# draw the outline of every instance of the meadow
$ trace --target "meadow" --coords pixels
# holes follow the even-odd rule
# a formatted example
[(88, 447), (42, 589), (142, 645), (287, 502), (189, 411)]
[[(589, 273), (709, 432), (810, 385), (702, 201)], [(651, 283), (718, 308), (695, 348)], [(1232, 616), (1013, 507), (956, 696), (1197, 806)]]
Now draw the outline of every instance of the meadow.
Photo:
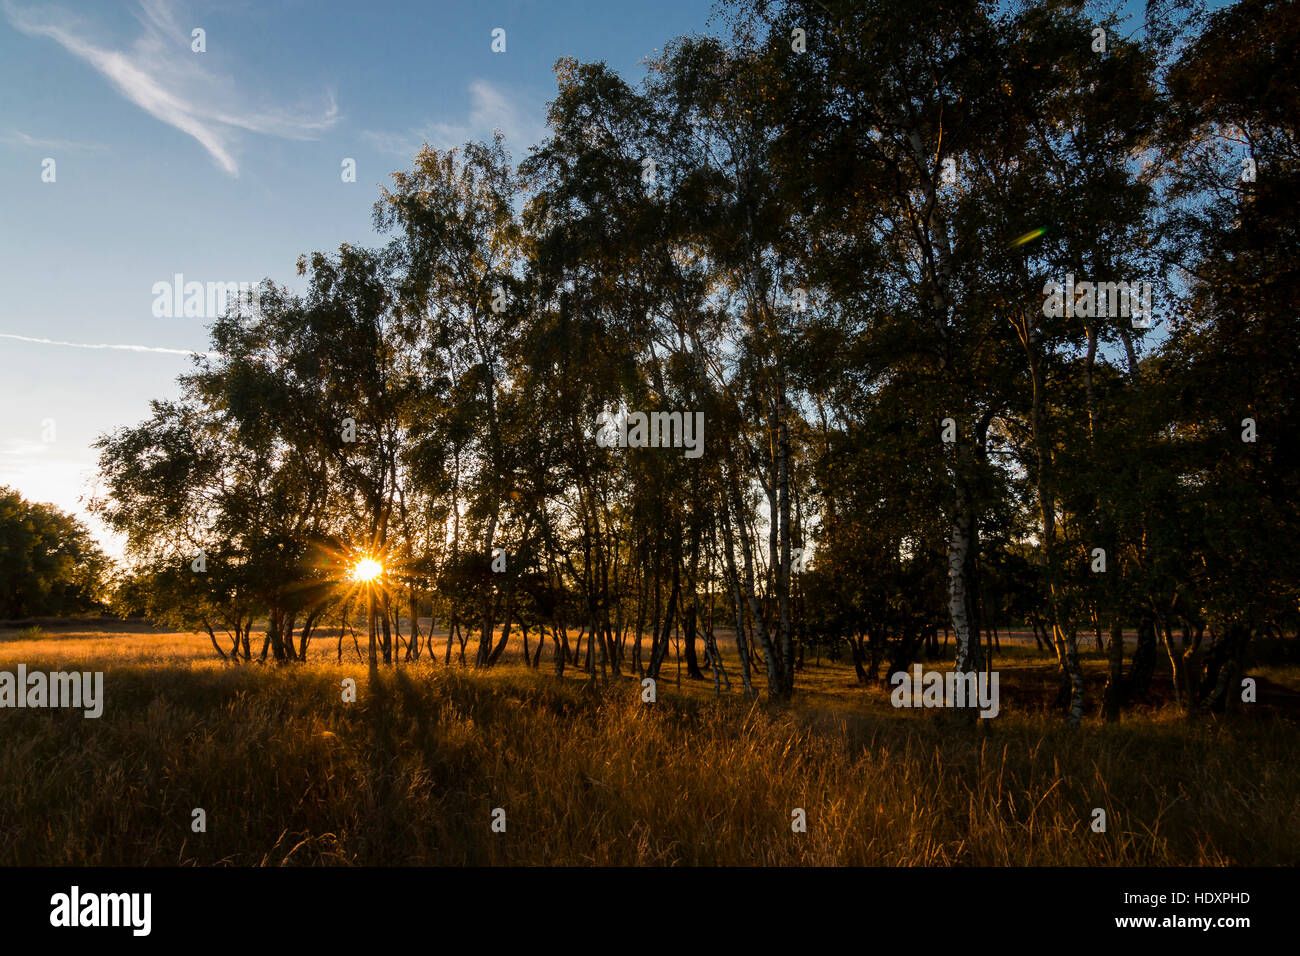
[[(1006, 647), (998, 662), (1005, 700), (999, 717), (964, 725), (943, 712), (893, 709), (886, 688), (858, 686), (848, 662), (805, 660), (792, 705), (749, 702), (740, 695), (732, 659), (732, 693), (715, 700), (711, 680), (676, 683), (670, 659), (655, 704), (646, 704), (633, 677), (594, 681), (572, 666), (561, 681), (550, 670), (549, 650), (537, 671), (514, 659), (487, 672), (427, 660), (381, 669), (373, 684), (352, 649), (336, 664), (334, 639), (318, 641), (306, 665), (222, 665), (204, 635), (168, 633), (142, 625), (93, 623), (0, 630), (0, 667), (103, 669), (107, 699), (103, 717), (89, 721), (75, 711), (0, 710), (0, 864), (9, 865), (971, 865), (1293, 865), (1300, 861), (1300, 773), (1294, 703), (1300, 668), (1282, 664), (1266, 670), (1259, 703), (1225, 716), (1188, 718), (1159, 697), (1108, 726), (1094, 713), (1072, 731), (1041, 702), (1056, 665), (1030, 648)], [(1090, 696), (1100, 694), (1102, 660), (1086, 656)], [(356, 680), (356, 702), (343, 702), (343, 679)], [(1106, 811), (1105, 833), (1092, 829), (1096, 807)], [(205, 833), (191, 827), (196, 807), (206, 813)], [(804, 810), (806, 833), (792, 829), (795, 809)], [(497, 808), (505, 810), (503, 833), (491, 825)]]

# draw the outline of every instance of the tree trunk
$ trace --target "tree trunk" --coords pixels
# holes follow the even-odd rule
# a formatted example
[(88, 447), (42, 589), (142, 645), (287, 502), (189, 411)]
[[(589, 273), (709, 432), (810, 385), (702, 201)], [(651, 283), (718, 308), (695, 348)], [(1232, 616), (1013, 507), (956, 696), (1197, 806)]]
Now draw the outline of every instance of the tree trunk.
[(1073, 627), (1067, 628), (1062, 619), (1058, 589), (1059, 566), (1056, 551), (1055, 516), (1055, 502), (1049, 475), (1051, 459), (1045, 425), (1045, 388), (1041, 362), (1036, 346), (1038, 335), (1031, 316), (1025, 316), (1018, 330), (1027, 356), (1030, 371), (1032, 404), (1031, 429), (1036, 461), (1036, 486), (1043, 537), (1042, 545), (1046, 569), (1052, 637), (1060, 666), (1064, 693), (1068, 698), (1067, 723), (1075, 727), (1081, 722), (1084, 706), (1084, 680), (1077, 649), (1077, 635)]
[(515, 589), (513, 579), (507, 588), (504, 622), (500, 639), (491, 652), (485, 666), (490, 667), (496, 663), (508, 645), (514, 611), (515, 595)]
[(1180, 711), (1185, 710), (1183, 695), (1183, 671), (1181, 654), (1176, 648), (1172, 630), (1168, 619), (1161, 619), (1161, 632), (1165, 649), (1170, 661), (1172, 676), (1172, 683), (1176, 705)]
[(1122, 671), (1123, 657), (1123, 627), (1121, 619), (1117, 616), (1111, 618), (1110, 641), (1107, 652), (1109, 671), (1104, 693), (1104, 715), (1107, 722), (1119, 722), (1124, 693)]
[(1206, 666), (1205, 686), (1210, 688), (1201, 701), (1201, 707), (1204, 711), (1222, 712), (1228, 709), (1234, 701), (1238, 700), (1244, 653), (1250, 637), (1250, 631), (1244, 624), (1234, 622), (1229, 624), (1223, 634), (1216, 637), (1206, 657)]
[(697, 622), (694, 607), (689, 611), (683, 609), (684, 631), (684, 645), (688, 679), (702, 680), (704, 675), (700, 669), (695, 644)]
[(767, 632), (764, 616), (755, 591), (753, 561), (753, 554), (744, 520), (744, 511), (737, 478), (733, 470), (730, 476), (730, 491), (732, 514), (736, 519), (734, 528), (741, 545), (743, 572), (743, 585), (754, 626), (756, 640), (766, 661), (769, 698), (779, 698), (782, 693), (782, 683), (777, 659)]
[(778, 356), (777, 397), (777, 419), (778, 437), (777, 448), (780, 556), (777, 571), (777, 583), (781, 652), (783, 664), (782, 684), (783, 696), (788, 699), (793, 693), (793, 643), (790, 610), (791, 548), (791, 507), (789, 481), (789, 441), (785, 387), (784, 360)]
[(752, 685), (750, 658), (750, 652), (747, 644), (742, 599), (734, 555), (734, 545), (728, 506), (723, 501), (720, 513), (724, 541), (725, 559), (735, 612), (737, 646), (740, 659), (742, 682), (745, 694), (749, 699), (757, 699), (757, 693)]
[(653, 651), (648, 676), (658, 681), (661, 667), (669, 649), (671, 631), (677, 612), (677, 608), (680, 590), (680, 566), (675, 553), (672, 560), (673, 564), (669, 599), (659, 639)]
[(563, 645), (561, 644), (560, 630), (552, 620), (552, 637), (554, 644), (554, 664), (555, 676), (562, 679), (568, 652), (567, 637)]
[(410, 636), (407, 651), (407, 660), (418, 660), (420, 655), (420, 632), (418, 622), (418, 596), (413, 586), (409, 591), (408, 602), (411, 626), (410, 627)]
[(864, 655), (863, 640), (860, 635), (850, 635), (848, 640), (857, 679), (860, 684), (869, 684), (869, 676), (864, 664)]
[(375, 587), (372, 581), (366, 585), (368, 596), (368, 659), (370, 676), (372, 680), (377, 676), (378, 658), (377, 660), (376, 607)]
[(1126, 687), (1126, 699), (1131, 701), (1143, 697), (1148, 693), (1156, 662), (1156, 641), (1154, 620), (1146, 613), (1139, 619), (1137, 645), (1135, 649)]
[(213, 629), (210, 623), (205, 620), (204, 625), (207, 632), (209, 634), (212, 645), (217, 652), (220, 658), (223, 662), (227, 660), (226, 654), (218, 643)]
[(974, 516), (969, 504), (969, 498), (964, 482), (959, 479), (957, 483), (957, 505), (950, 526), (948, 549), (948, 583), (949, 613), (952, 623), (956, 646), (955, 670), (960, 673), (979, 671), (980, 653), (977, 635), (972, 635), (972, 612), (969, 588), (969, 565), (974, 534)]

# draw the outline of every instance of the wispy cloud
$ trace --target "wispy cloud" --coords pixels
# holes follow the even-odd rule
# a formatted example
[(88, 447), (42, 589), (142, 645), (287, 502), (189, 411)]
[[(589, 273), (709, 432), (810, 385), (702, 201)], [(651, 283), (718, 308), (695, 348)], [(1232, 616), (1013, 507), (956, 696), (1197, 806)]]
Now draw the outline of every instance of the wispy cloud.
[(94, 151), (107, 149), (106, 145), (101, 144), (81, 143), (66, 140), (48, 139), (34, 137), (20, 130), (14, 130), (12, 134), (0, 136), (0, 142), (33, 148), (59, 150), (77, 150)]
[(312, 139), (333, 126), (339, 118), (333, 95), (327, 95), (327, 105), (315, 117), (273, 107), (254, 107), (236, 90), (232, 79), (209, 68), (211, 53), (197, 54), (190, 51), (190, 30), (179, 21), (167, 0), (141, 0), (138, 18), (145, 31), (128, 50), (111, 49), (92, 41), (90, 29), (55, 8), (19, 9), (9, 0), (3, 0), (6, 17), (15, 28), (29, 35), (49, 38), (105, 76), (120, 94), (156, 118), (195, 138), (225, 172), (237, 177), (239, 171), (234, 150), (237, 129), (292, 139)]
[(6, 439), (0, 441), (0, 459), (4, 459), (34, 455), (46, 455), (52, 446), (48, 443), (21, 439)]
[(8, 339), (37, 344), (62, 346), (86, 349), (105, 350), (118, 350), (182, 355), (189, 356), (196, 355), (202, 357), (217, 356), (219, 353), (149, 346), (124, 344), (98, 344), (80, 343), (58, 340), (31, 337), (14, 334), (0, 333), (0, 338)]
[(530, 146), (541, 141), (547, 131), (540, 119), (544, 114), (543, 104), (530, 97), (506, 92), (486, 80), (478, 79), (468, 85), (469, 106), (464, 122), (428, 121), (421, 126), (402, 132), (366, 131), (362, 135), (374, 148), (384, 153), (409, 159), (426, 143), (443, 150), (462, 145), (469, 140), (489, 140), (495, 128), (501, 129), (512, 152), (522, 153)]

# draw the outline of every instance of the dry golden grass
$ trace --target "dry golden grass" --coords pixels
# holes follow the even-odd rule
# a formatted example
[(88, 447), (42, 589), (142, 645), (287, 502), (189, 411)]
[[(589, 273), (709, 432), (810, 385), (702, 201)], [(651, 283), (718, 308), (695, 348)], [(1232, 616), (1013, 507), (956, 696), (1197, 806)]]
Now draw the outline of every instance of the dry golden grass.
[[(98, 721), (70, 711), (0, 710), (0, 864), (508, 864), (953, 865), (1295, 864), (1300, 861), (1299, 777), (1296, 725), (1278, 714), (1188, 721), (1166, 706), (1111, 727), (1092, 720), (1073, 733), (1042, 708), (1014, 707), (971, 728), (927, 711), (895, 711), (882, 691), (857, 688), (846, 664), (810, 666), (799, 676), (804, 692), (791, 708), (749, 703), (734, 695), (715, 702), (710, 682), (675, 685), (669, 665), (655, 705), (642, 705), (635, 681), (591, 682), (571, 669), (563, 682), (542, 671), (511, 663), (486, 675), (426, 662), (382, 670), (374, 687), (356, 659), (282, 667), (222, 666), (203, 635), (72, 631), (45, 636), (0, 632), (0, 667), (105, 669), (106, 707)], [(1007, 684), (1043, 665), (1030, 655), (1001, 669)], [(1107, 833), (1094, 833), (1089, 825), (1095, 806), (1108, 811)], [(341, 701), (342, 678), (357, 679), (358, 702)], [(491, 832), (491, 810), (506, 808), (507, 832)], [(190, 831), (195, 806), (207, 811), (207, 833)], [(792, 809), (806, 810), (807, 833), (791, 832)], [(316, 649), (333, 659), (333, 639)]]

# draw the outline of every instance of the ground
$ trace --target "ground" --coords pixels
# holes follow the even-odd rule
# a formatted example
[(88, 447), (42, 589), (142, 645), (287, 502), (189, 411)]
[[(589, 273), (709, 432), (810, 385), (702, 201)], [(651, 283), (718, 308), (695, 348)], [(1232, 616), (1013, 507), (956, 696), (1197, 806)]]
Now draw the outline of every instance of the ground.
[[(711, 681), (680, 680), (670, 654), (654, 705), (642, 704), (639, 683), (630, 677), (594, 682), (573, 666), (557, 682), (547, 648), (539, 671), (513, 658), (487, 673), (427, 661), (382, 669), (373, 687), (348, 638), (343, 663), (335, 663), (337, 637), (318, 638), (305, 665), (231, 665), (218, 662), (206, 635), (168, 633), (134, 622), (82, 621), (0, 629), (0, 668), (104, 670), (106, 706), (99, 720), (70, 711), (0, 709), (0, 864), (419, 864), (1294, 865), (1300, 861), (1300, 771), (1295, 707), (1300, 671), (1294, 664), (1252, 668), (1261, 688), (1259, 702), (1226, 716), (1187, 719), (1167, 697), (1167, 663), (1162, 660), (1151, 699), (1108, 726), (1092, 712), (1082, 728), (1068, 730), (1051, 708), (1055, 665), (1028, 644), (1005, 641), (996, 662), (1003, 696), (1001, 715), (966, 726), (946, 712), (894, 709), (886, 688), (860, 686), (849, 663), (807, 658), (791, 705), (744, 701), (731, 650), (732, 694), (715, 701)], [(1084, 653), (1093, 704), (1104, 681), (1104, 663), (1093, 649)], [(356, 703), (343, 702), (345, 677), (357, 681)], [(492, 829), (496, 809), (504, 810), (505, 832)], [(195, 832), (195, 809), (203, 809), (207, 829)], [(802, 809), (807, 831), (791, 828)]]

